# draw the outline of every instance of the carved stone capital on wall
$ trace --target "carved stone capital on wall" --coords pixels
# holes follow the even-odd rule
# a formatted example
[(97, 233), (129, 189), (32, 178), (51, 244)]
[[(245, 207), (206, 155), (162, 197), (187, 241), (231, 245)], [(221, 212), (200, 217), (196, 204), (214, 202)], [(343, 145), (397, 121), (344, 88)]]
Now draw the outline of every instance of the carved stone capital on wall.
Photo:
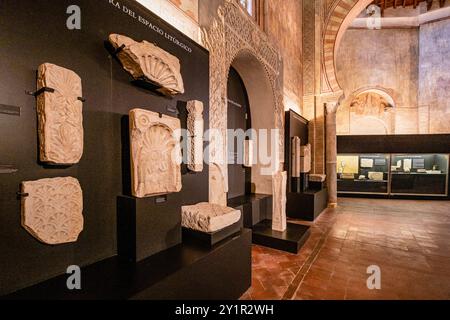
[(77, 179), (70, 177), (64, 177), (22, 182), (21, 192), (28, 195), (22, 199), (22, 217), (21, 221), (22, 225), (33, 237), (46, 244), (55, 245), (77, 241), (79, 235), (83, 229), (83, 199), (81, 187)]
[(160, 87), (156, 90), (166, 95), (174, 95), (184, 93), (184, 85), (180, 70), (181, 69), (179, 59), (153, 44), (146, 41), (138, 42), (126, 36), (115, 34), (109, 35), (109, 41), (114, 48), (118, 51), (117, 56), (122, 64), (123, 68), (136, 80), (144, 80)]
[(329, 115), (335, 115), (338, 107), (339, 107), (339, 103), (337, 102), (328, 102), (324, 104), (326, 105), (325, 106), (326, 114)]

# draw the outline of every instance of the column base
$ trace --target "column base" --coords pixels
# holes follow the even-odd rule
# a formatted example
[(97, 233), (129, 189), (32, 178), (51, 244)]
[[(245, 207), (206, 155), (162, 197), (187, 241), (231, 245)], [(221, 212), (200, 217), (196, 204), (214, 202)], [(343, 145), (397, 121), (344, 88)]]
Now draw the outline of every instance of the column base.
[(328, 206), (328, 208), (333, 209), (338, 207), (338, 204), (336, 203), (329, 203)]

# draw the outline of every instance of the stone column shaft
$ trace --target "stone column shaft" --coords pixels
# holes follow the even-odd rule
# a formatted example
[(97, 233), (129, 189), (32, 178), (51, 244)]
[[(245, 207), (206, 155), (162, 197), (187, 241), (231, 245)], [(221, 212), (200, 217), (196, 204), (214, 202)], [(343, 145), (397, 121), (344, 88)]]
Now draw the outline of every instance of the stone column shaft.
[(336, 112), (338, 103), (326, 103), (326, 163), (328, 194), (328, 203), (329, 207), (337, 207), (337, 167), (336, 169), (337, 161), (337, 147), (336, 124)]

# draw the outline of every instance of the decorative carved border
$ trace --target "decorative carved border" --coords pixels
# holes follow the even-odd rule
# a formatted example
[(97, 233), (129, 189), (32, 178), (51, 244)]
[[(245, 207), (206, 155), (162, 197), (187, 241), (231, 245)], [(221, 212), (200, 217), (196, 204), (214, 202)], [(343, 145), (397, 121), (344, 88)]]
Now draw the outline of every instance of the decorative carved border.
[[(212, 162), (219, 163), (225, 179), (227, 180), (227, 165), (220, 159), (226, 159), (226, 149), (227, 109), (226, 105), (227, 95), (227, 86), (228, 74), (232, 63), (239, 53), (245, 50), (251, 53), (263, 66), (271, 85), (275, 103), (274, 107), (275, 127), (283, 131), (284, 125), (283, 87), (282, 72), (283, 65), (281, 55), (275, 45), (271, 43), (267, 36), (244, 10), (237, 0), (224, 0), (223, 4), (218, 8), (217, 15), (209, 27), (202, 29), (202, 42), (210, 50), (210, 128), (220, 130), (222, 135), (221, 140), (211, 136), (210, 147), (210, 158)], [(284, 158), (284, 135), (281, 133), (279, 144), (279, 161), (282, 162)], [(223, 193), (227, 188), (227, 183), (223, 182)]]

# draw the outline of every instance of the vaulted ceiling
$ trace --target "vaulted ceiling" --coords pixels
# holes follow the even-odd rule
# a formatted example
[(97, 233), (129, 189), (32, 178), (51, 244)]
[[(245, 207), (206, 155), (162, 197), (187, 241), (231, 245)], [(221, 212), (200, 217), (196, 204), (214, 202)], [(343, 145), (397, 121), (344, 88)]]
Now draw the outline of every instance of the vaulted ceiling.
[[(380, 6), (384, 11), (384, 9), (392, 7), (393, 8), (404, 7), (413, 6), (414, 8), (418, 6), (419, 3), (423, 2), (427, 2), (428, 8), (429, 10), (433, 4), (433, 0), (376, 0), (372, 3)], [(439, 3), (442, 8), (445, 4), (446, 0), (439, 0)]]

